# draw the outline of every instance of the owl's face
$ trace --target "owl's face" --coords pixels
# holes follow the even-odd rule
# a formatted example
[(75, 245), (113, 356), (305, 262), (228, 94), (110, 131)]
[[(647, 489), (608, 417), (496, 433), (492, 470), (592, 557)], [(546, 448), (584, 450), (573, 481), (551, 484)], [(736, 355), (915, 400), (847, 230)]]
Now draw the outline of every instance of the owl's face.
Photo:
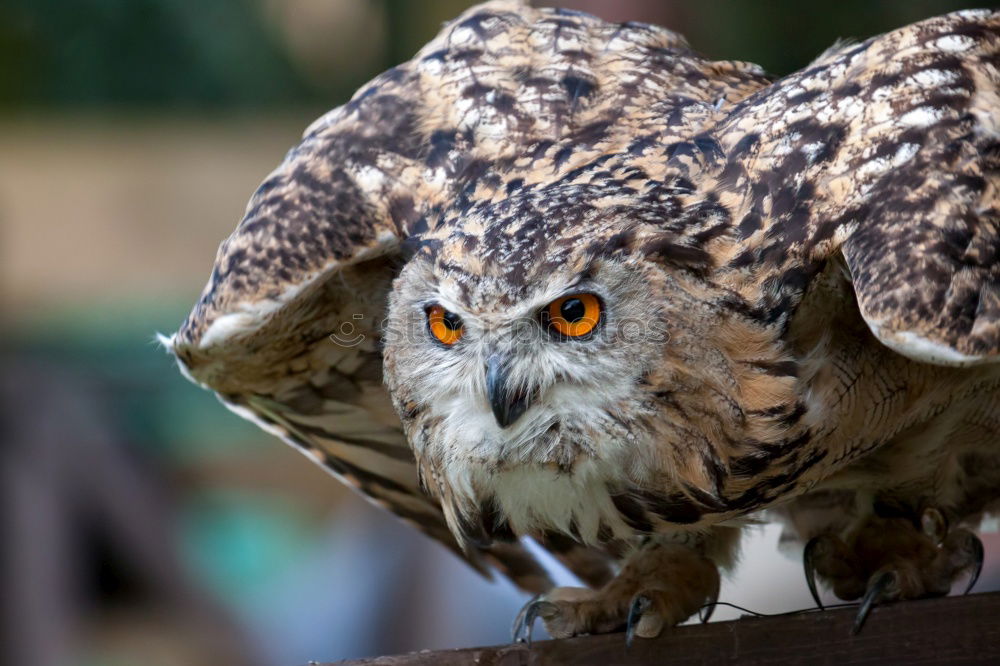
[(603, 466), (620, 468), (622, 451), (632, 446), (638, 423), (652, 411), (642, 380), (662, 355), (669, 336), (669, 315), (662, 295), (663, 269), (641, 255), (619, 252), (622, 232), (637, 226), (627, 215), (591, 210), (577, 211), (564, 227), (553, 220), (488, 209), (413, 258), (401, 273), (391, 294), (384, 350), (386, 379), (415, 453), (472, 503), (499, 503), (507, 509), (524, 495), (522, 486), (569, 479), (584, 493), (585, 476), (601, 477)]

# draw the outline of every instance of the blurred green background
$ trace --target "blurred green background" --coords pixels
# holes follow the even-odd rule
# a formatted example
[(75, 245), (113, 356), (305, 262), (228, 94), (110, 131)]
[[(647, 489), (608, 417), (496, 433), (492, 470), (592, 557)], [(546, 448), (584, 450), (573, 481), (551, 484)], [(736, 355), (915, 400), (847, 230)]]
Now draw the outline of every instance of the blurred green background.
[[(177, 328), (208, 275), (217, 245), (237, 222), (251, 192), (316, 116), (345, 101), (362, 82), (413, 53), (470, 3), (452, 0), (1, 0), (0, 5), (0, 347), (0, 537), (2, 541), (0, 661), (15, 664), (122, 664), (289, 663), (502, 640), (520, 597), (500, 583), (490, 592), (446, 553), (357, 500), (299, 455), (224, 410), (211, 396), (184, 381), (152, 336)], [(756, 61), (778, 76), (799, 69), (839, 38), (860, 38), (975, 3), (942, 0), (813, 2), (570, 0), (556, 3), (611, 19), (656, 22), (685, 34), (694, 47), (712, 57)], [(743, 591), (760, 610), (808, 606), (803, 586), (785, 594)], [(477, 603), (479, 584), (496, 605)]]

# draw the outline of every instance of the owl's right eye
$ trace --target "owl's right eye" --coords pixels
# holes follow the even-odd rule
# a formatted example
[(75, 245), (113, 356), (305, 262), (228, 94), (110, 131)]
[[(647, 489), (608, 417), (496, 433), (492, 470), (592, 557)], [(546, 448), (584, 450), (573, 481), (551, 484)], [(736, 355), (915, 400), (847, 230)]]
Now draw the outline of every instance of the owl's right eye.
[(585, 338), (596, 328), (602, 317), (602, 307), (600, 299), (594, 294), (580, 293), (562, 297), (550, 303), (541, 313), (541, 318), (544, 324), (553, 332), (562, 338)]
[(464, 328), (461, 318), (456, 314), (447, 310), (439, 305), (432, 305), (427, 310), (427, 319), (430, 332), (439, 342), (449, 346), (457, 342), (463, 336)]

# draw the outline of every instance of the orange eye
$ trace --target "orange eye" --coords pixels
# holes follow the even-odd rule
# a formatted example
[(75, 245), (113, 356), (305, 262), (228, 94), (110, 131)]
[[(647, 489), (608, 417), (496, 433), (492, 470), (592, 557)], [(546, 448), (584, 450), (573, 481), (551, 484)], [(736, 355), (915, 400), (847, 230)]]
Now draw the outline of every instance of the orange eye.
[(428, 326), (432, 334), (437, 340), (446, 345), (451, 345), (458, 341), (463, 335), (464, 329), (461, 319), (457, 314), (448, 311), (439, 305), (434, 305), (427, 309)]
[(551, 329), (563, 336), (576, 338), (587, 335), (596, 327), (600, 320), (602, 311), (600, 300), (594, 294), (575, 294), (560, 298), (549, 304), (543, 312), (544, 318)]

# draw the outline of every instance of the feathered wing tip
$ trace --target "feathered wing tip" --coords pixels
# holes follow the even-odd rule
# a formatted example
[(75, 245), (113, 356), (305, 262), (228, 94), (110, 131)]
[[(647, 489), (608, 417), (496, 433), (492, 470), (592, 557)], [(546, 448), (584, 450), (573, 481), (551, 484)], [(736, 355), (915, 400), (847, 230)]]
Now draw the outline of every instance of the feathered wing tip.
[(964, 11), (920, 23), (896, 32), (915, 35), (925, 46), (895, 64), (896, 76), (907, 84), (882, 83), (882, 89), (900, 90), (895, 103), (902, 106), (894, 124), (868, 164), (879, 159), (888, 166), (871, 184), (861, 212), (866, 219), (844, 243), (843, 252), (852, 276), (861, 312), (873, 333), (894, 351), (923, 362), (962, 366), (1000, 361), (1000, 68), (1000, 12)]
[(728, 161), (718, 183), (721, 192), (740, 194), (733, 216), (736, 249), (718, 273), (746, 294), (747, 275), (756, 287), (749, 310), (766, 322), (784, 322), (825, 260), (842, 253), (847, 262), (861, 313), (876, 337), (889, 347), (918, 361), (949, 365), (971, 365), (1000, 359), (1000, 68), (1000, 11), (969, 10), (929, 19), (862, 42), (830, 50), (806, 70), (785, 78), (737, 109), (717, 129)]
[(166, 351), (172, 353), (173, 345), (173, 335), (168, 336), (158, 331), (153, 334), (153, 341), (161, 346)]

